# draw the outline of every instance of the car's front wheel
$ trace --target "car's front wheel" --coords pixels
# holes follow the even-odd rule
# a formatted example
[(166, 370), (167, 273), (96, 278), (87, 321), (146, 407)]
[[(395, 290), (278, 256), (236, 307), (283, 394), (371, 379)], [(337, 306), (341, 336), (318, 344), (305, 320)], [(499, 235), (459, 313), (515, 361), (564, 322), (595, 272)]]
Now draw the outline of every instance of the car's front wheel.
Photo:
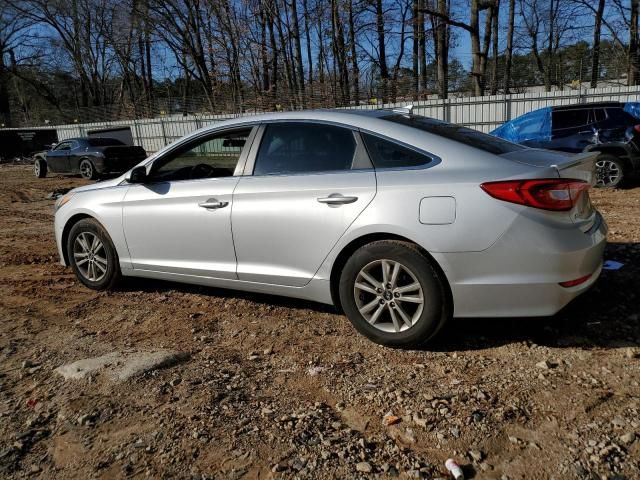
[(92, 162), (88, 159), (83, 159), (80, 163), (79, 167), (80, 173), (82, 177), (89, 180), (95, 180), (98, 176), (95, 167)]
[(120, 272), (118, 256), (109, 235), (99, 222), (93, 219), (83, 219), (74, 224), (69, 233), (66, 246), (69, 263), (79, 280), (86, 286), (95, 290), (105, 290), (110, 289), (116, 284), (120, 277)]
[(613, 155), (609, 154), (600, 154), (596, 160), (596, 187), (616, 187), (622, 184), (625, 175), (624, 164), (620, 159)]
[(356, 329), (374, 342), (388, 346), (401, 347), (414, 347), (425, 343), (435, 335), (450, 316), (445, 288), (439, 275), (429, 259), (419, 251), (417, 247), (411, 243), (391, 240), (375, 241), (362, 247), (349, 258), (344, 267), (340, 278), (339, 293), (342, 307)]

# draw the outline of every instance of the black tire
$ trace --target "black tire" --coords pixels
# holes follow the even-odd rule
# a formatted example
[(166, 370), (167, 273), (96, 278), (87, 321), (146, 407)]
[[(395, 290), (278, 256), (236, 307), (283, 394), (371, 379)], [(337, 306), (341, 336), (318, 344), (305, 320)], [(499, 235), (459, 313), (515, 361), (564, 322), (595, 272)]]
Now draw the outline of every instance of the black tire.
[(93, 164), (90, 160), (85, 158), (80, 161), (79, 167), (80, 173), (82, 177), (88, 180), (94, 180), (98, 178), (98, 174)]
[(45, 178), (47, 174), (47, 165), (45, 161), (41, 159), (36, 159), (34, 163), (34, 173), (37, 178)]
[[(70, 265), (80, 282), (89, 288), (96, 290), (109, 290), (113, 288), (120, 279), (121, 275), (118, 256), (109, 235), (99, 222), (94, 219), (82, 219), (73, 225), (69, 233), (66, 246), (67, 256)], [(100, 258), (106, 260), (106, 270), (100, 278), (92, 279), (88, 277), (84, 267), (80, 268), (74, 254), (81, 245), (80, 240), (76, 246), (76, 241), (82, 234), (88, 234), (82, 238), (91, 238), (92, 235), (98, 238), (104, 247), (104, 258), (100, 250)], [(101, 273), (98, 269), (94, 271)]]
[(611, 154), (603, 153), (596, 158), (596, 187), (603, 188), (615, 188), (622, 185), (624, 181), (626, 172), (625, 169), (625, 163), (619, 158)]
[[(357, 250), (347, 261), (341, 273), (339, 287), (340, 300), (344, 312), (357, 330), (375, 343), (393, 347), (417, 347), (432, 339), (451, 316), (450, 308), (443, 281), (429, 259), (412, 243), (390, 240), (381, 240), (365, 245)], [(410, 327), (404, 326), (402, 331), (382, 331), (380, 321), (384, 326), (383, 315), (391, 319), (391, 307), (396, 312), (397, 305), (403, 305), (412, 308), (406, 303), (400, 303), (392, 297), (397, 294), (383, 286), (385, 290), (376, 297), (373, 293), (359, 291), (357, 299), (355, 289), (356, 281), (362, 269), (376, 264), (382, 259), (401, 264), (407, 277), (414, 275), (409, 282), (418, 282), (422, 291), (423, 302), (421, 313), (416, 309), (413, 314), (413, 322)], [(375, 304), (376, 298), (388, 302), (376, 322), (377, 327), (371, 324), (361, 313), (356, 302)]]

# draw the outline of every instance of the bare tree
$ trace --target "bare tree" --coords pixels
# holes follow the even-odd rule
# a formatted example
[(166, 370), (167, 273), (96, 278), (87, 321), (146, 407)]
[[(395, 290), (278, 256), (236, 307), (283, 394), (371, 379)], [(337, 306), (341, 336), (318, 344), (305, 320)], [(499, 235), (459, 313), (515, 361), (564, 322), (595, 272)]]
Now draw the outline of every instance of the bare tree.
[(515, 11), (515, 0), (509, 0), (508, 26), (507, 37), (507, 41), (505, 57), (504, 84), (504, 91), (506, 94), (510, 93), (511, 79), (512, 68), (513, 48), (514, 25)]

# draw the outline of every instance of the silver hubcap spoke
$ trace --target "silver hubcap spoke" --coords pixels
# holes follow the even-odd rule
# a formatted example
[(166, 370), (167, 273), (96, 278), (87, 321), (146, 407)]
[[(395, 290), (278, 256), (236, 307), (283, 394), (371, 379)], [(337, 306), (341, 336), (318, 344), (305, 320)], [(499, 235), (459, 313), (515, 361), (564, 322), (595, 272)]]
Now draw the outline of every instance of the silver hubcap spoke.
[(376, 328), (385, 332), (398, 333), (411, 328), (419, 320), (424, 308), (424, 296), (422, 287), (412, 270), (401, 263), (390, 259), (380, 259), (367, 264), (358, 274), (354, 286), (354, 296), (357, 308), (364, 319)]
[(76, 267), (82, 276), (89, 281), (96, 282), (100, 281), (106, 275), (108, 263), (106, 250), (101, 240), (94, 234), (90, 232), (82, 232), (75, 238), (73, 249), (73, 255)]

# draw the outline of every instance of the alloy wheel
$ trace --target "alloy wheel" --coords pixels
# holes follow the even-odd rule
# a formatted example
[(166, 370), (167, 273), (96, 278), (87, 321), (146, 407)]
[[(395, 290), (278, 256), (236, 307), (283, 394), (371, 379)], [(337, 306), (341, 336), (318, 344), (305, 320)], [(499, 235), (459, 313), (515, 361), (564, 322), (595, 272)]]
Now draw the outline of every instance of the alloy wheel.
[(597, 185), (605, 187), (609, 186), (616, 185), (621, 173), (618, 165), (614, 162), (610, 160), (601, 160), (596, 162), (596, 181)]
[(107, 271), (107, 254), (103, 242), (94, 234), (90, 232), (82, 232), (75, 239), (73, 250), (74, 260), (78, 270), (83, 277), (92, 282), (98, 282), (104, 277)]
[(36, 160), (35, 164), (34, 165), (34, 172), (36, 177), (39, 177), (40, 175), (40, 161)]
[(93, 168), (92, 164), (88, 161), (83, 161), (80, 166), (80, 172), (82, 177), (86, 179), (91, 179), (93, 175)]
[(358, 274), (354, 286), (354, 296), (356, 305), (361, 315), (370, 325), (384, 332), (399, 333), (411, 328), (418, 320), (422, 313), (425, 301), (423, 289), (415, 274), (406, 266), (399, 262), (387, 259), (381, 259), (372, 262), (363, 267)]

